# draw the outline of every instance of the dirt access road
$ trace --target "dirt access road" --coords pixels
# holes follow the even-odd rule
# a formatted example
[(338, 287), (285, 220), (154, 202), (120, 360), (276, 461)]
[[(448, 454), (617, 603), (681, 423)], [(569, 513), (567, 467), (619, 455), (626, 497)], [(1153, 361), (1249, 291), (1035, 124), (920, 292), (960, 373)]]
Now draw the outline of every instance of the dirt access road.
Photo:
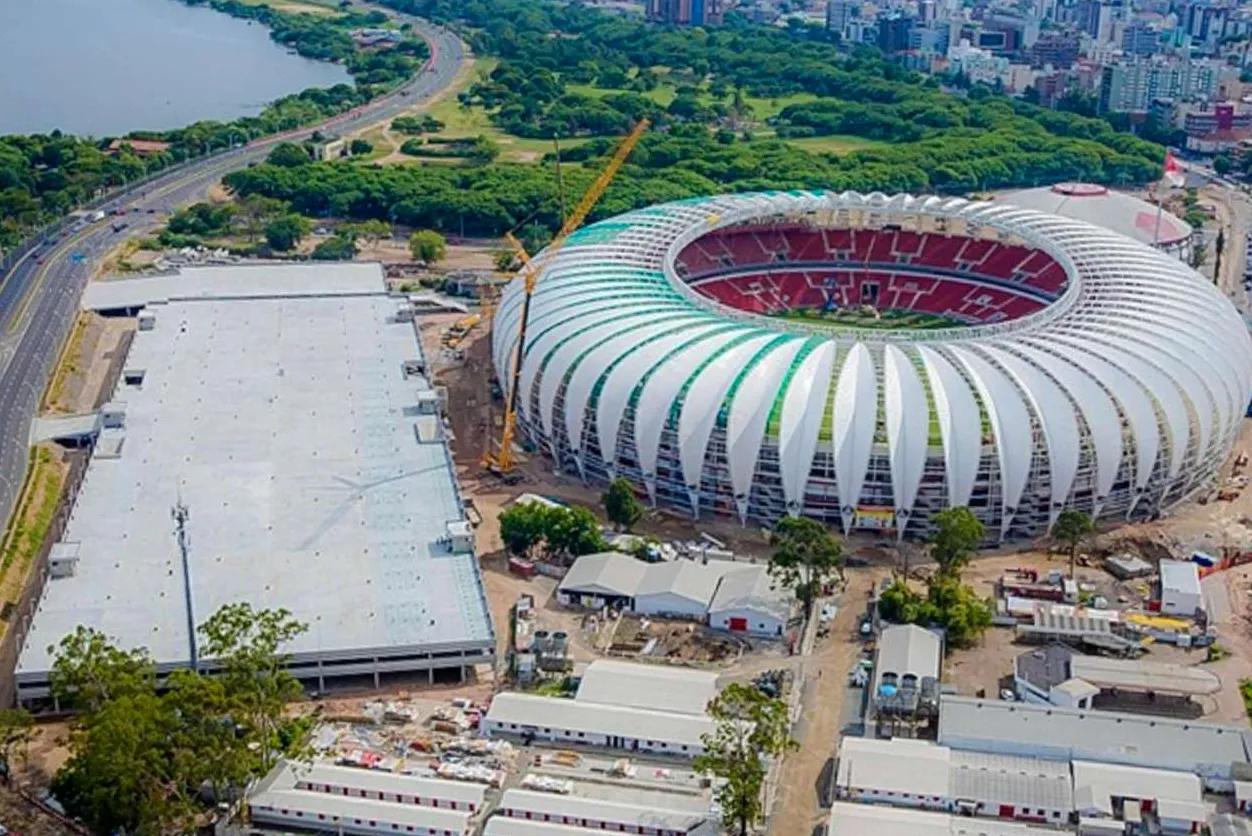
[(881, 569), (848, 570), (846, 588), (829, 636), (818, 641), (812, 653), (803, 660), (798, 680), (802, 689), (801, 712), (794, 734), (801, 748), (785, 759), (768, 832), (773, 836), (807, 836), (824, 827), (828, 813), (822, 793), (828, 763), (837, 751), (848, 690), (848, 673), (860, 653), (860, 642), (856, 632), (863, 605), (870, 591), (887, 570)]

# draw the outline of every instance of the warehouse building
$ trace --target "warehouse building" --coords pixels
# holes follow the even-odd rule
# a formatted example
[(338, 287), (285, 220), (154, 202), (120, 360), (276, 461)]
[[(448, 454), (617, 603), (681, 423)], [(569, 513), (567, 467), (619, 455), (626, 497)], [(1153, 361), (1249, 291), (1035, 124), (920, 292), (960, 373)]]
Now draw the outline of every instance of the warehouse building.
[(703, 752), (701, 736), (713, 730), (713, 721), (708, 717), (649, 710), (520, 693), (506, 692), (494, 697), (480, 727), (484, 736), (521, 738), (525, 740), (540, 740), (567, 746), (591, 746), (634, 752), (691, 758)]
[(578, 606), (594, 610), (607, 606), (633, 609), (634, 597), (650, 565), (620, 552), (605, 552), (578, 557), (558, 586), (558, 601), (567, 606)]
[(592, 830), (636, 834), (643, 836), (712, 836), (716, 831), (709, 816), (689, 812), (621, 803), (590, 798), (514, 789), (505, 791), (498, 808), (498, 815), (508, 818), (572, 826)]
[(1014, 822), (971, 818), (964, 816), (891, 807), (865, 805), (843, 802), (836, 802), (832, 805), (827, 827), (827, 836), (945, 836), (1057, 836), (1058, 830)]
[(483, 831), (483, 836), (594, 836), (602, 836), (604, 831), (566, 825), (497, 815), (488, 819)]
[(1075, 805), (1079, 816), (1085, 818), (1117, 819), (1131, 826), (1145, 825), (1146, 832), (1160, 832), (1179, 834), (1197, 833), (1208, 824), (1208, 809), (1203, 800), (1203, 786), (1199, 777), (1190, 773), (1078, 761), (1072, 763)]
[(1250, 731), (1245, 728), (1105, 711), (1090, 711), (947, 695), (941, 700), (939, 719), (939, 743), (955, 750), (1014, 755), (1061, 761), (1081, 760), (1193, 773), (1201, 777), (1209, 788), (1228, 791), (1232, 788), (1233, 764), (1248, 762), (1247, 739)]
[(717, 674), (706, 671), (655, 664), (642, 664), (603, 659), (590, 662), (582, 676), (575, 698), (579, 702), (612, 705), (704, 717), (708, 703), (718, 694)]
[(99, 630), (126, 649), (147, 647), (162, 673), (190, 667), (210, 669), (195, 629), (225, 603), (248, 602), (259, 608), (285, 608), (310, 628), (286, 646), (291, 672), (324, 690), (326, 679), (352, 676), (379, 686), (382, 676), (420, 671), (457, 678), (494, 659), (495, 637), (448, 446), (440, 433), (422, 438), (422, 423), (441, 424), (412, 314), (405, 299), (389, 296), (378, 264), (194, 267), (177, 276), (92, 283), (83, 299), (89, 309), (143, 313), (116, 388), (108, 425), (100, 430), (61, 545), (68, 559), (48, 581), (21, 650), (16, 676), (19, 699), (29, 702), (47, 697), (53, 646), (80, 625)]
[(943, 652), (941, 639), (938, 633), (913, 625), (891, 625), (881, 632), (875, 661), (872, 694), (874, 712), (878, 715), (911, 716), (937, 709), (938, 683)]
[(1132, 695), (1151, 696), (1150, 703), (1157, 710), (1164, 700), (1173, 699), (1180, 705), (1192, 697), (1210, 695), (1220, 690), (1221, 681), (1214, 673), (1198, 666), (1182, 665), (1146, 660), (1133, 660), (1081, 654), (1064, 645), (1053, 643), (1020, 654), (1014, 661), (1015, 694), (1024, 702), (1082, 709), (1093, 708), (1099, 699), (1101, 708), (1110, 708), (1116, 703), (1129, 706)]
[(835, 789), (841, 799), (1006, 819), (1056, 824), (1065, 822), (1073, 809), (1073, 794), (1068, 764), (1031, 758), (956, 751), (933, 743), (898, 738), (887, 740), (848, 737), (841, 742)]
[(486, 788), (480, 786), (319, 764), (312, 765), (296, 764), (284, 761), (279, 763), (258, 785), (248, 799), (252, 823), (286, 829), (329, 831), (356, 836), (403, 833), (418, 836), (467, 836), (473, 832), (476, 812), (482, 808)]
[(647, 616), (685, 618), (708, 623), (712, 628), (770, 638), (782, 637), (792, 612), (790, 597), (786, 591), (776, 587), (765, 566), (748, 566), (726, 561), (700, 562), (686, 559), (648, 563), (618, 552), (607, 552), (579, 557), (558, 585), (558, 601), (564, 605), (596, 609), (609, 605)]
[(761, 637), (782, 637), (793, 612), (793, 603), (789, 594), (777, 585), (764, 565), (728, 572), (722, 579), (709, 607), (708, 623), (712, 628)]

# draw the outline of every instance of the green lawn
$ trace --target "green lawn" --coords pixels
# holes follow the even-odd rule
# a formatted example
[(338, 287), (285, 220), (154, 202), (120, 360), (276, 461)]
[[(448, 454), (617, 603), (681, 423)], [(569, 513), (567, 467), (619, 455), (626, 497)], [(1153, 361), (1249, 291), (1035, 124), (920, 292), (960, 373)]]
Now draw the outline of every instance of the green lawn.
[(847, 153), (853, 151), (870, 148), (883, 147), (887, 144), (880, 141), (855, 136), (843, 135), (824, 136), (790, 139), (785, 140), (790, 144), (813, 153)]

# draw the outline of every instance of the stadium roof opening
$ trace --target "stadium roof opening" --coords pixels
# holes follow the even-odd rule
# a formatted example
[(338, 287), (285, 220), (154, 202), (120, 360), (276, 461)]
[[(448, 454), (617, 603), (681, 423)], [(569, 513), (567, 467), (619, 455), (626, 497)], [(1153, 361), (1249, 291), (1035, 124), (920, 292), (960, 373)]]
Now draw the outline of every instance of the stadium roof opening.
[[(126, 647), (146, 646), (164, 669), (185, 666), (197, 651), (191, 630), (228, 602), (247, 601), (258, 607), (287, 608), (310, 628), (290, 646), (293, 669), (303, 677), (452, 668), (491, 659), (495, 638), (473, 552), (454, 552), (448, 524), (465, 519), (448, 448), (442, 438), (422, 442), (414, 428), (420, 412), (429, 410), (429, 381), (412, 369), (422, 353), (412, 317), (396, 316), (404, 301), (387, 295), (378, 264), (196, 269), (182, 296), (176, 278), (143, 288), (108, 290), (131, 306), (147, 303), (156, 320), (137, 332), (125, 366), (144, 370), (119, 382), (113, 400), (123, 415), (122, 426), (104, 429), (118, 455), (92, 458), (63, 541), (75, 543), (79, 557), (73, 576), (49, 580), (17, 667), (20, 692), (25, 699), (45, 694), (50, 647), (80, 624), (99, 629)], [(185, 566), (171, 510), (179, 503), (188, 511)]]

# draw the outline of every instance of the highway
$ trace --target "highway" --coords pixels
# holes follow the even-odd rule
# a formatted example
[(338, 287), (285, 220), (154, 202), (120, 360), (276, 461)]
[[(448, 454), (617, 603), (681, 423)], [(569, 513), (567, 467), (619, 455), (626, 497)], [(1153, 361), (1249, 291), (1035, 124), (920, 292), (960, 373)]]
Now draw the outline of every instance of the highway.
[[(86, 225), (28, 253), (6, 276), (0, 277), (0, 519), (9, 520), (24, 479), (28, 459), (30, 428), (56, 359), (76, 317), (80, 296), (103, 255), (125, 239), (151, 232), (171, 210), (206, 198), (211, 187), (227, 174), (263, 160), (277, 141), (306, 139), (316, 130), (345, 135), (391, 118), (448, 88), (466, 58), (463, 44), (454, 33), (415, 18), (395, 14), (396, 19), (409, 22), (431, 44), (431, 57), (422, 73), (392, 93), (325, 122), (279, 136), (271, 137), (186, 165), (136, 187), (120, 192), (99, 208), (107, 213), (116, 209), (124, 212)], [(115, 233), (114, 224), (128, 224)]]

